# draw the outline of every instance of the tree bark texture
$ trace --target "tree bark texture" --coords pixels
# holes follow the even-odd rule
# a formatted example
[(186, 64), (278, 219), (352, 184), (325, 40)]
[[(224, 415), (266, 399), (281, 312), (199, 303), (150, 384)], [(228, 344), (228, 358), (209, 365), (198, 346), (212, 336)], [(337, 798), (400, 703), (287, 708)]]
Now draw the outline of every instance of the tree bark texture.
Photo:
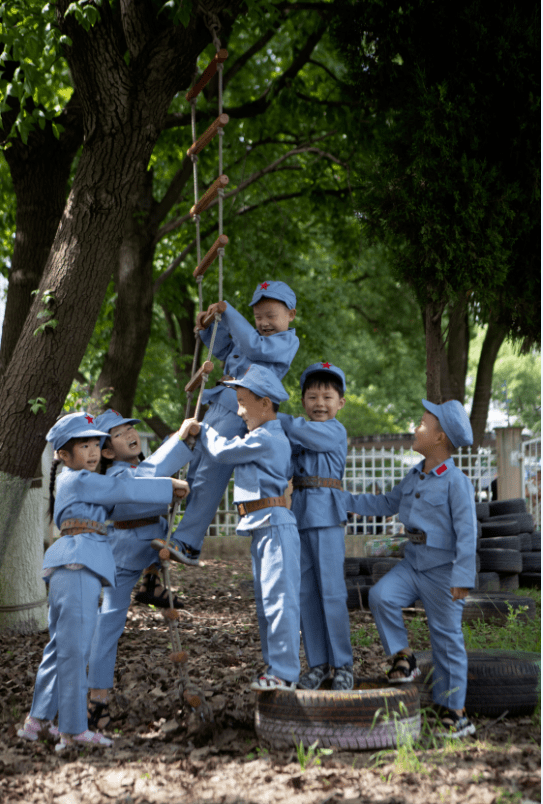
[(443, 402), (455, 398), (463, 404), (465, 396), (465, 384), (468, 365), (469, 345), (469, 323), (466, 299), (461, 299), (453, 306), (449, 306), (449, 321), (447, 342), (442, 354), (441, 390)]
[(427, 383), (426, 384), (426, 392), (427, 400), (440, 405), (442, 400), (441, 389), (441, 361), (443, 349), (442, 326), (442, 304), (438, 302), (434, 302), (428, 299), (425, 309), (426, 366)]
[(491, 395), (493, 368), (500, 348), (506, 336), (506, 330), (503, 326), (491, 321), (488, 326), (479, 360), (471, 415), (470, 419), (474, 438), (473, 449), (481, 445), (484, 437)]
[[(157, 16), (152, 2), (122, 3), (113, 10), (107, 2), (100, 5), (100, 21), (86, 33), (72, 15), (64, 16), (70, 0), (59, 0), (57, 7), (60, 30), (74, 42), (66, 53), (82, 110), (84, 145), (74, 182), (46, 263), (38, 296), (34, 299), (7, 367), (0, 393), (0, 470), (5, 478), (31, 479), (43, 450), (45, 434), (57, 418), (90, 338), (111, 273), (117, 263), (128, 212), (136, 206), (142, 172), (146, 167), (175, 93), (189, 85), (197, 56), (212, 38), (201, 17), (194, 13), (187, 27), (171, 25), (166, 14)], [(53, 296), (48, 309), (56, 326), (35, 332), (47, 319), (37, 317), (44, 310), (43, 293), (47, 289)], [(27, 401), (40, 396), (47, 400), (46, 410), (34, 415)], [(229, 5), (217, 1), (212, 8), (218, 14)], [(123, 57), (128, 46), (130, 56), (128, 66)], [(9, 535), (1, 529), (0, 545)]]

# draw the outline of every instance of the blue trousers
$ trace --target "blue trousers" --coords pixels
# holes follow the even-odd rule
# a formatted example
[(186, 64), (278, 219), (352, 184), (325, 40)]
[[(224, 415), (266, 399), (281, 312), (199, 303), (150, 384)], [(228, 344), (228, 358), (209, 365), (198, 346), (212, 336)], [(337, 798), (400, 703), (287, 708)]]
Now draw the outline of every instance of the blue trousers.
[(58, 724), (60, 732), (77, 735), (87, 729), (87, 665), (96, 623), (101, 585), (101, 579), (89, 569), (73, 570), (58, 568), (52, 576), (49, 587), (49, 617), (48, 624), (50, 640), (45, 649), (37, 674), (32, 705), (30, 715), (40, 719), (53, 720), (58, 712)]
[(141, 570), (132, 570), (116, 567), (117, 587), (105, 587), (103, 601), (99, 611), (90, 653), (88, 675), (88, 687), (95, 689), (108, 689), (113, 687), (114, 679), (114, 669), (116, 660), (118, 640), (123, 632), (126, 623), (127, 613), (131, 603), (131, 592), (141, 575)]
[(370, 589), (369, 604), (386, 654), (391, 655), (408, 646), (408, 635), (404, 625), (401, 609), (412, 605), (418, 599), (422, 600), (428, 620), (434, 667), (432, 694), (435, 703), (451, 709), (460, 709), (464, 707), (466, 693), (468, 664), (461, 624), (464, 600), (453, 601), (450, 593), (452, 565), (449, 564), (424, 571), (417, 571), (404, 559), (395, 566)]
[(300, 669), (299, 651), (300, 647), (300, 545), (298, 531), (294, 524), (283, 524), (259, 528), (252, 532), (251, 552), (256, 606), (263, 659), (270, 673), (284, 680), (294, 682), (298, 681)]
[(346, 603), (347, 593), (344, 578), (345, 543), (343, 526), (300, 529), (300, 567), (301, 571), (300, 594), (300, 606), (302, 637), (307, 661), (310, 667), (327, 663), (333, 667), (340, 667), (354, 664), (350, 639), (350, 628), (349, 615)]
[[(207, 530), (215, 515), (234, 469), (233, 465), (219, 463), (211, 458), (205, 451), (197, 438), (186, 478), (190, 487), (190, 493), (187, 498), (186, 507), (181, 521), (171, 538), (176, 542), (184, 542), (197, 550), (201, 549)], [(208, 423), (221, 435), (229, 439), (246, 434), (247, 428), (242, 419), (235, 413), (219, 403), (212, 403), (203, 420)]]

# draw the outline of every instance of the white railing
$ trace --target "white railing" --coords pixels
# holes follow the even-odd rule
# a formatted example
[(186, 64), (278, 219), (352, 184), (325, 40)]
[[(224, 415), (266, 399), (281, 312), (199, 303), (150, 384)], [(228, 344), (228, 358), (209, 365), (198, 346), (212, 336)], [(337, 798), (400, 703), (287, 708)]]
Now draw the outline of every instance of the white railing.
[[(409, 449), (352, 449), (348, 453), (342, 487), (354, 493), (386, 493), (399, 483), (409, 470), (421, 460), (421, 455)], [(468, 448), (459, 450), (454, 456), (456, 464), (460, 467), (473, 483), (478, 501), (487, 500), (490, 490), (490, 484), (496, 475), (496, 455), (491, 449), (480, 448), (475, 452)], [(209, 536), (234, 535), (236, 526), (239, 519), (232, 500), (233, 484), (231, 480), (215, 517), (208, 530)], [(374, 521), (370, 518), (353, 516), (346, 526), (346, 533), (360, 535), (395, 534), (400, 532), (402, 526), (396, 515), (385, 522), (380, 517)]]
[(527, 510), (533, 515), (537, 530), (541, 528), (541, 437), (522, 442), (521, 470), (524, 487), (524, 496), (526, 500)]

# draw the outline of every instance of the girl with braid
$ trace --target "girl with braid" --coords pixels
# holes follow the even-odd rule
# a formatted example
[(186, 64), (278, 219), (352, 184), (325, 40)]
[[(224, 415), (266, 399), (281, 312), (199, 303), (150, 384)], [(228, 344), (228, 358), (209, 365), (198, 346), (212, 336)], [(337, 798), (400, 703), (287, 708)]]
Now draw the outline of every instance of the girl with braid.
[[(50, 513), (62, 535), (44, 554), (43, 577), (49, 584), (49, 626), (50, 640), (46, 647), (38, 670), (31, 710), (18, 734), (23, 739), (36, 741), (42, 732), (61, 739), (55, 747), (58, 752), (73, 744), (109, 746), (113, 743), (100, 733), (89, 731), (87, 725), (87, 665), (97, 618), (101, 585), (116, 585), (115, 561), (108, 540), (105, 522), (117, 503), (161, 502), (165, 507), (173, 498), (184, 498), (188, 493), (188, 483), (168, 478), (112, 478), (94, 473), (100, 459), (100, 440), (108, 434), (97, 429), (93, 417), (85, 413), (75, 413), (62, 417), (45, 436), (53, 445), (56, 452), (51, 473), (50, 498)], [(65, 465), (57, 481), (57, 498), (53, 494), (57, 467), (62, 461)], [(52, 725), (58, 711), (58, 728)]]

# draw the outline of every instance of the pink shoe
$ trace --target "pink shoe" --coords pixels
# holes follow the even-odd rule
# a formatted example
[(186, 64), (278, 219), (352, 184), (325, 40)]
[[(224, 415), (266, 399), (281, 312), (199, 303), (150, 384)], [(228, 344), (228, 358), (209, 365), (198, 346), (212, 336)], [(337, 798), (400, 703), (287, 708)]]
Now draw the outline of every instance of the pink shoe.
[(60, 734), (58, 728), (53, 725), (52, 721), (36, 719), (30, 715), (26, 717), (23, 728), (17, 731), (17, 735), (21, 738), (31, 741), (35, 741), (39, 739), (40, 733), (44, 729), (48, 732), (50, 736), (57, 738)]
[(70, 746), (77, 744), (93, 746), (95, 745), (105, 747), (109, 747), (114, 743), (111, 739), (104, 737), (100, 732), (93, 732), (89, 730), (86, 730), (78, 735), (60, 734), (60, 741), (55, 747), (55, 751), (61, 751)]

